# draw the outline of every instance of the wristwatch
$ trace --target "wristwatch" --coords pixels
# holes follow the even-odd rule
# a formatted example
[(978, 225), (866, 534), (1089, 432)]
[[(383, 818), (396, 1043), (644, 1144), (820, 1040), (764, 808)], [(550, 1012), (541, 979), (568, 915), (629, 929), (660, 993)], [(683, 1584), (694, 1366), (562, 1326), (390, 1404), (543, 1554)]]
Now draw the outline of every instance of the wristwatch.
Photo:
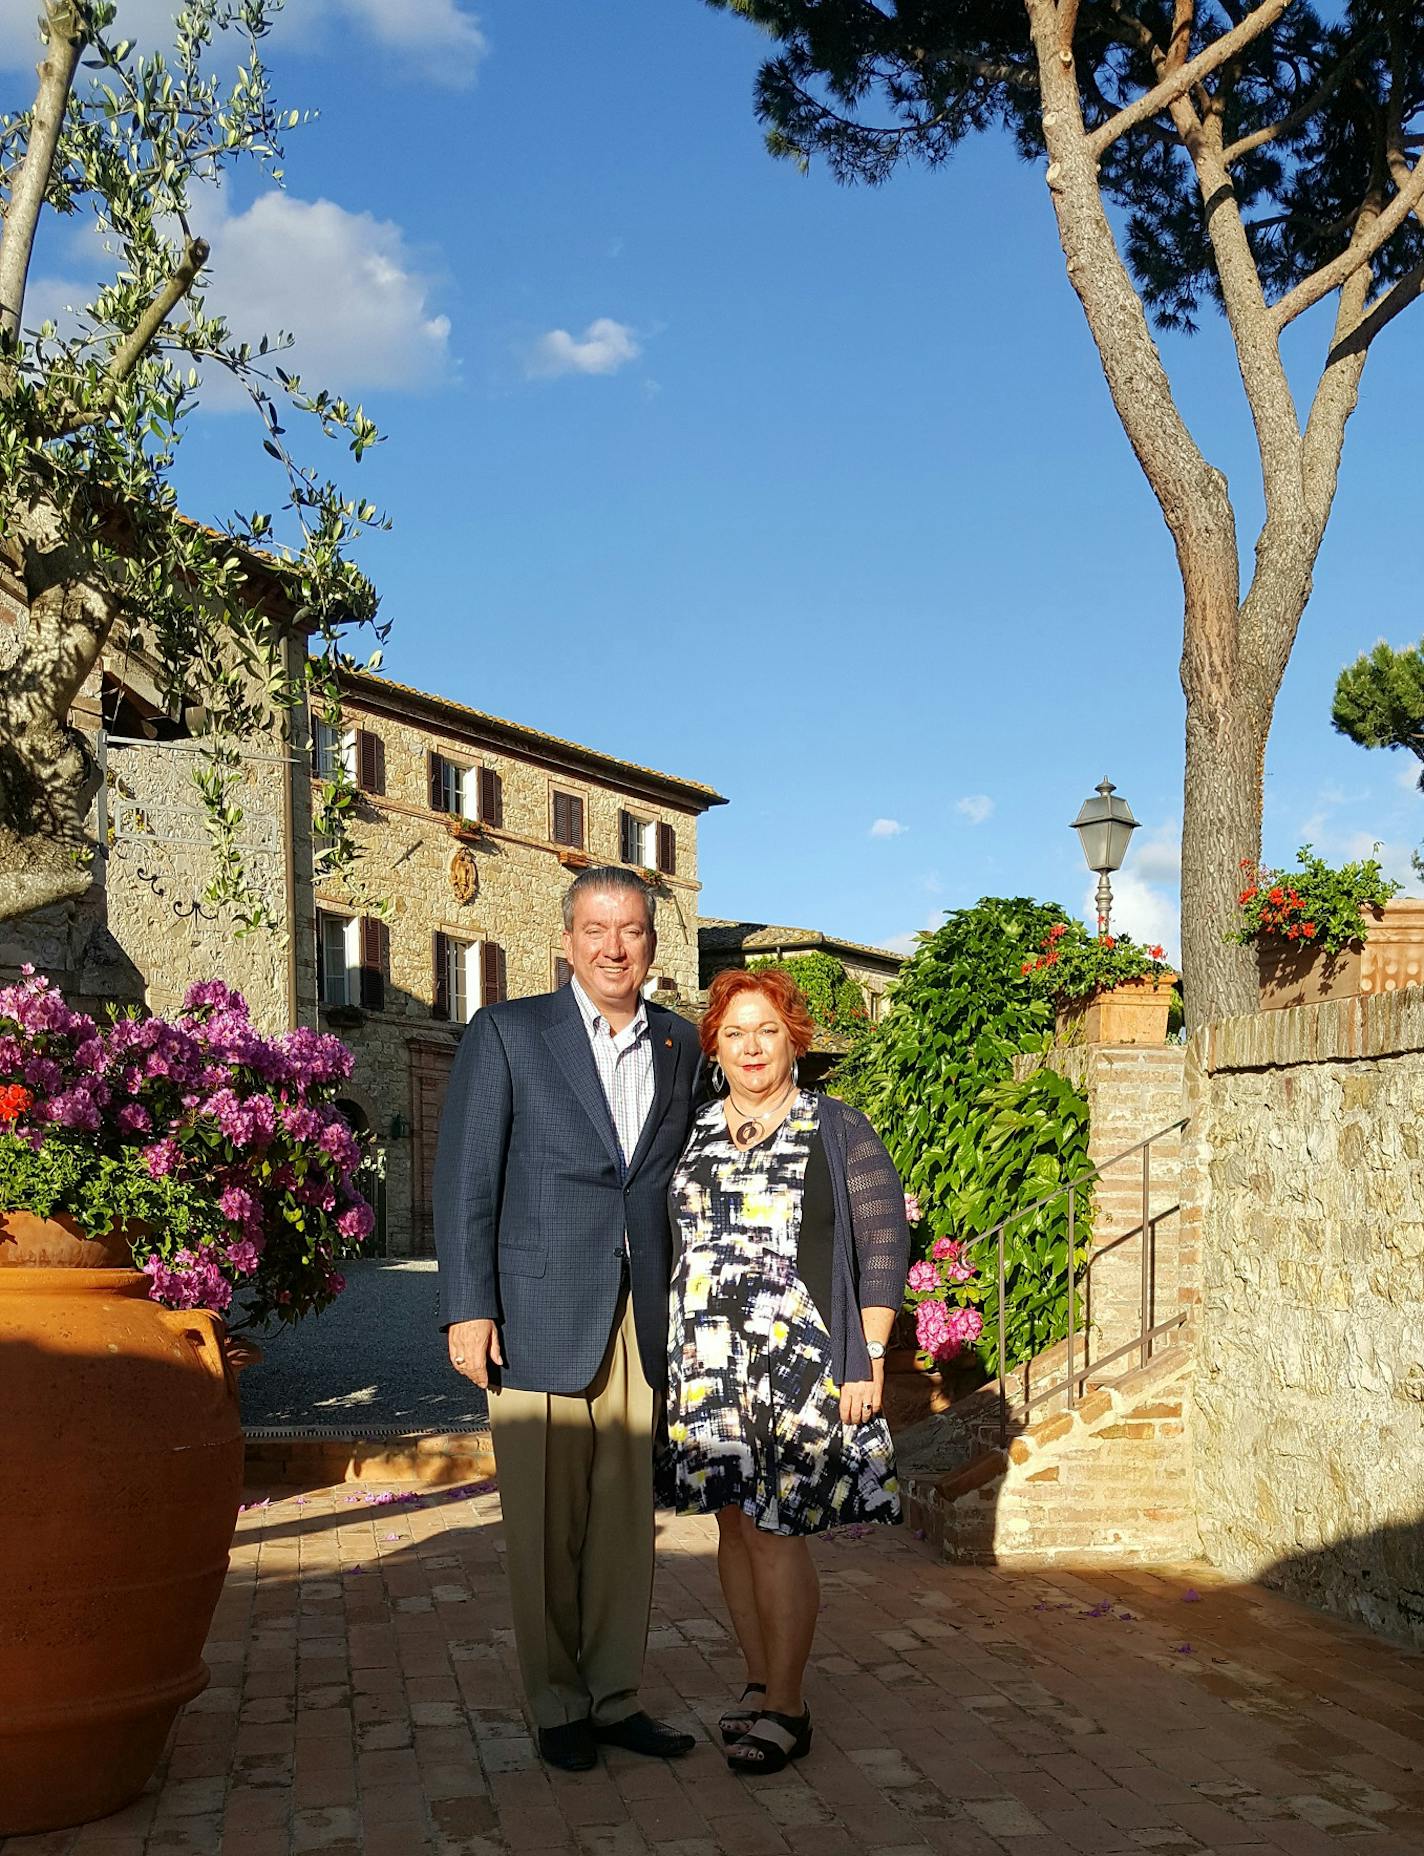
[(874, 1341), (870, 1341), (865, 1344), (868, 1355), (872, 1361), (880, 1360), (884, 1358), (886, 1351), (885, 1344)]

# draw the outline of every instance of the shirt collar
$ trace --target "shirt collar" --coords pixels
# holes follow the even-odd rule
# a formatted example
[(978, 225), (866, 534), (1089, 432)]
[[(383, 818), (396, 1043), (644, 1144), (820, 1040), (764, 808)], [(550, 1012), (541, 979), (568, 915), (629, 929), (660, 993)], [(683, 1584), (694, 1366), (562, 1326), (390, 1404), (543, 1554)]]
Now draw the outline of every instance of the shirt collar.
[[(607, 1025), (607, 1020), (585, 991), (575, 976), (569, 983), (590, 1036), (597, 1036)], [(638, 1007), (633, 1018), (623, 1031), (614, 1035), (613, 1042), (625, 1049), (648, 1033), (648, 1022), (645, 999), (640, 996)]]

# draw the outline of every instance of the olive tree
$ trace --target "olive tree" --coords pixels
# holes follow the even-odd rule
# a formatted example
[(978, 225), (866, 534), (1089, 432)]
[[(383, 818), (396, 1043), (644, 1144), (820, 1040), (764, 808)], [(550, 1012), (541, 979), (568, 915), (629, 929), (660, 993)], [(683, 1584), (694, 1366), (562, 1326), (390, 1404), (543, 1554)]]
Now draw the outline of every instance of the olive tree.
[[(941, 163), (972, 133), (1003, 129), (1024, 158), (1041, 164), (1065, 260), (1118, 415), (1169, 529), (1182, 582), (1186, 735), (1182, 867), (1184, 989), (1189, 1022), (1256, 1007), (1252, 952), (1229, 941), (1240, 861), (1259, 859), (1264, 755), (1273, 708), (1306, 604), (1337, 484), (1343, 443), (1372, 344), (1424, 288), (1419, 112), (1424, 99), (1424, 14), (1406, 0), (1364, 0), (1325, 10), (1301, 0), (847, 0), (708, 0), (753, 21), (778, 43), (759, 76), (755, 102), (773, 152), (805, 164), (820, 157), (840, 180), (884, 181), (905, 160)], [(1191, 330), (1205, 307), (1224, 313), (1255, 437), (1264, 518), (1246, 564), (1231, 489), (1183, 417), (1153, 326)], [(1282, 337), (1316, 306), (1325, 306), (1311, 366), (1284, 360)]]
[[(22, 609), (0, 684), (0, 920), (81, 895), (90, 883), (87, 816), (95, 775), (83, 737), (69, 725), (71, 705), (107, 650), (144, 652), (172, 703), (205, 710), (212, 742), (197, 771), (216, 856), (212, 893), (249, 925), (261, 917), (234, 850), (232, 783), (239, 745), (309, 699), (332, 703), (344, 637), (377, 619), (377, 596), (350, 556), (353, 542), (381, 517), (292, 454), (283, 420), (295, 414), (360, 457), (378, 438), (364, 411), (280, 368), (281, 332), (233, 329), (203, 301), (210, 254), (202, 229), (217, 181), (239, 161), (255, 164), (280, 183), (283, 135), (302, 119), (272, 101), (261, 43), (282, 0), (191, 0), (175, 18), (171, 48), (145, 53), (119, 37), (114, 0), (44, 0), (36, 31), (36, 82), (29, 106), (0, 117), (0, 563)], [(206, 527), (184, 517), (173, 479), (186, 422), (223, 375), (251, 401), (253, 445), (267, 452), (280, 479), (279, 506)], [(91, 228), (106, 277), (82, 310), (61, 319), (36, 319), (26, 304), (41, 236), (66, 221)], [(343, 860), (339, 772), (323, 819)], [(310, 642), (310, 652), (285, 648), (293, 630)]]

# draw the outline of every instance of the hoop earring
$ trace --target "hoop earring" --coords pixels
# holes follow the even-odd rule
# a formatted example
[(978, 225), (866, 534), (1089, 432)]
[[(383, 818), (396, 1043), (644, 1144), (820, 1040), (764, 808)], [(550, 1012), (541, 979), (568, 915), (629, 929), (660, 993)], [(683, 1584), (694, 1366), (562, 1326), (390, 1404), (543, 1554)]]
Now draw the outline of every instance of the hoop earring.
[(720, 1096), (724, 1093), (726, 1086), (726, 1077), (720, 1062), (714, 1061), (710, 1073), (711, 1084), (714, 1095)]
[(794, 1086), (799, 1087), (799, 1060), (794, 1058), (792, 1067), (791, 1078)]

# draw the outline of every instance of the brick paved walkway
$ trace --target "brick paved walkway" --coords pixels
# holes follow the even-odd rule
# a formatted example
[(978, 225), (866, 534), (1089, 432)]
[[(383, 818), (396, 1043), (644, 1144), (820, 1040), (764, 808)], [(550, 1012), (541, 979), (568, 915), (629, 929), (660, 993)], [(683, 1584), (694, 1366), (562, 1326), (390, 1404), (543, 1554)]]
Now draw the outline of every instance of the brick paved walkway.
[[(708, 1743), (673, 1767), (616, 1754), (591, 1775), (550, 1774), (537, 1764), (519, 1708), (503, 1580), (496, 1495), (339, 1489), (274, 1500), (243, 1514), (232, 1574), (209, 1644), (214, 1684), (180, 1721), (164, 1784), (127, 1812), (77, 1833), (5, 1841), (2, 1856), (177, 1856), (220, 1851), (221, 1856), (492, 1856), (562, 1851), (599, 1856), (761, 1856), (782, 1850), (886, 1856), (1051, 1856), (1120, 1851), (1237, 1856), (1424, 1853), (1424, 1660), (1254, 1588), (1231, 1588), (1201, 1571), (1032, 1575), (938, 1566), (904, 1532), (849, 1533), (818, 1545), (826, 1600), (812, 1687), (818, 1738), (811, 1758), (782, 1776), (753, 1783), (734, 1778)], [(645, 1700), (669, 1719), (706, 1728), (736, 1686), (736, 1670), (717, 1599), (711, 1525), (691, 1520), (664, 1529)]]

